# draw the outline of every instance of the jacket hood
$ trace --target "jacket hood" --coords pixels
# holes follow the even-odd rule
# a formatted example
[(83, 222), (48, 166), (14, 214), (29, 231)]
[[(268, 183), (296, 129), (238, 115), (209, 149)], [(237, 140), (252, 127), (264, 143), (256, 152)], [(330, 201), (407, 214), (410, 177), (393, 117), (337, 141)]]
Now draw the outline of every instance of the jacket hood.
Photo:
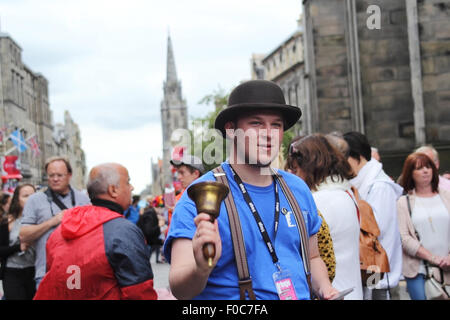
[(397, 198), (401, 196), (403, 192), (403, 188), (392, 180), (382, 169), (382, 164), (376, 160), (372, 158), (360, 171), (356, 177), (350, 180), (350, 183), (355, 186), (358, 190), (362, 198), (365, 199), (370, 191), (372, 187), (375, 182), (381, 182), (386, 183), (392, 187), (397, 196)]
[(90, 205), (83, 206), (72, 208), (66, 211), (61, 222), (61, 235), (67, 240), (78, 238), (95, 229), (106, 222), (116, 218), (123, 217), (123, 216), (106, 208)]

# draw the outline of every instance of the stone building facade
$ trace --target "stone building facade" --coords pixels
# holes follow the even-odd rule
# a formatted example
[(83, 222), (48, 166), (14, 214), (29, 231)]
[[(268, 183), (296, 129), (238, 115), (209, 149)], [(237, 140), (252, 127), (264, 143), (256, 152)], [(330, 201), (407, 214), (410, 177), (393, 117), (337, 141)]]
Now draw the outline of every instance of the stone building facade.
[[(304, 79), (305, 75), (304, 68), (303, 45), (303, 26), (300, 18), (298, 21), (298, 28), (283, 42), (268, 54), (253, 54), (251, 60), (251, 79), (263, 79), (272, 81), (276, 83), (282, 88), (285, 97), (286, 103), (293, 105), (298, 106), (302, 109), (306, 102), (304, 86)], [(306, 126), (310, 123), (304, 120), (306, 115), (304, 114), (297, 125), (295, 125), (293, 129), (296, 135), (304, 134), (310, 130)]]
[(310, 116), (308, 126), (311, 132), (349, 131), (353, 130), (365, 133), (371, 144), (379, 149), (387, 172), (394, 176), (399, 175), (405, 156), (417, 146), (427, 143), (433, 144), (440, 152), (442, 169), (450, 170), (450, 0), (429, 0), (425, 1), (409, 0), (303, 0), (306, 95), (307, 99), (305, 110)]
[(81, 133), (79, 127), (72, 118), (68, 110), (66, 110), (64, 114), (64, 123), (56, 123), (54, 128), (53, 139), (56, 149), (55, 154), (59, 156), (66, 156), (69, 160), (73, 168), (73, 172), (71, 182), (73, 186), (79, 189), (86, 189), (87, 168), (86, 163), (85, 154), (81, 146)]
[[(49, 103), (48, 80), (42, 75), (31, 70), (22, 60), (22, 49), (8, 33), (0, 33), (0, 128), (6, 128), (5, 137), (0, 144), (0, 155), (16, 155), (20, 158), (22, 181), (39, 185), (46, 184), (47, 179), (44, 170), (45, 159), (59, 153), (54, 138), (54, 131), (55, 127)], [(19, 153), (12, 142), (7, 139), (8, 135), (16, 129), (20, 130), (25, 140), (34, 136), (40, 147), (40, 154), (35, 157), (30, 147), (24, 152)], [(85, 169), (84, 156), (72, 163), (75, 172), (81, 172)], [(76, 187), (85, 187), (80, 178)], [(73, 133), (65, 133), (66, 136), (72, 136)]]

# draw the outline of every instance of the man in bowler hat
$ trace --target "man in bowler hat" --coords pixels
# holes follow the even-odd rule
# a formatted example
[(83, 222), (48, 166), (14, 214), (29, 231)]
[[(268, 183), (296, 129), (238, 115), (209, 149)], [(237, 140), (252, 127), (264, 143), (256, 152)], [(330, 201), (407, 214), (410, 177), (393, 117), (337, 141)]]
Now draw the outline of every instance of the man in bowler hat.
[[(287, 105), (281, 88), (273, 82), (262, 80), (252, 80), (237, 86), (230, 94), (227, 107), (219, 113), (215, 121), (215, 127), (224, 137), (232, 142), (231, 154), (228, 160), (221, 164), (229, 184), (230, 194), (234, 200), (242, 229), (249, 272), (252, 282), (253, 294), (248, 293), (242, 298), (227, 212), (223, 202), (218, 218), (212, 223), (208, 214), (203, 213), (197, 214), (195, 204), (185, 192), (175, 208), (172, 222), (164, 248), (165, 257), (171, 264), (169, 279), (173, 294), (179, 299), (228, 299), (251, 298), (271, 300), (276, 299), (311, 299), (310, 290), (303, 264), (299, 232), (289, 203), (270, 169), (271, 162), (277, 157), (283, 137), (283, 132), (293, 126), (300, 119), (301, 113), (299, 107)], [(279, 169), (278, 174), (282, 176), (294, 195), (302, 211), (308, 235), (313, 292), (321, 299), (334, 298), (338, 293), (329, 282), (326, 267), (319, 255), (316, 234), (321, 224), (311, 193), (302, 179)], [(215, 243), (216, 252), (211, 268), (203, 256), (202, 248), (205, 243)], [(194, 182), (217, 181), (211, 170)]]

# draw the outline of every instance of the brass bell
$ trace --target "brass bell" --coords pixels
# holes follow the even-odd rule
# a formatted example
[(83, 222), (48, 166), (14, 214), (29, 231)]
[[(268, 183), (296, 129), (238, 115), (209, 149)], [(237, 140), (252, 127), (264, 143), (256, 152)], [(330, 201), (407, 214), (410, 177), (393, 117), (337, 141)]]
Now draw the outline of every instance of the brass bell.
[[(213, 181), (207, 181), (195, 184), (188, 188), (187, 192), (189, 197), (194, 201), (197, 210), (197, 214), (201, 213), (205, 213), (209, 214), (212, 222), (219, 216), (221, 203), (228, 194), (229, 188), (221, 183)], [(203, 255), (208, 261), (208, 265), (212, 267), (212, 261), (215, 255), (215, 247), (213, 243), (206, 243), (203, 247)]]

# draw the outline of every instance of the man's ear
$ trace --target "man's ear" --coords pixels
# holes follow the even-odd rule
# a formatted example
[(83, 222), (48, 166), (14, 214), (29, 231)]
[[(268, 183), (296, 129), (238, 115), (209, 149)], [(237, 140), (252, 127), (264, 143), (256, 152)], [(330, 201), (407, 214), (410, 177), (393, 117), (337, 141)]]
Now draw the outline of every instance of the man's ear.
[(116, 198), (118, 195), (117, 188), (118, 190), (117, 186), (113, 185), (108, 185), (108, 193), (112, 198)]

